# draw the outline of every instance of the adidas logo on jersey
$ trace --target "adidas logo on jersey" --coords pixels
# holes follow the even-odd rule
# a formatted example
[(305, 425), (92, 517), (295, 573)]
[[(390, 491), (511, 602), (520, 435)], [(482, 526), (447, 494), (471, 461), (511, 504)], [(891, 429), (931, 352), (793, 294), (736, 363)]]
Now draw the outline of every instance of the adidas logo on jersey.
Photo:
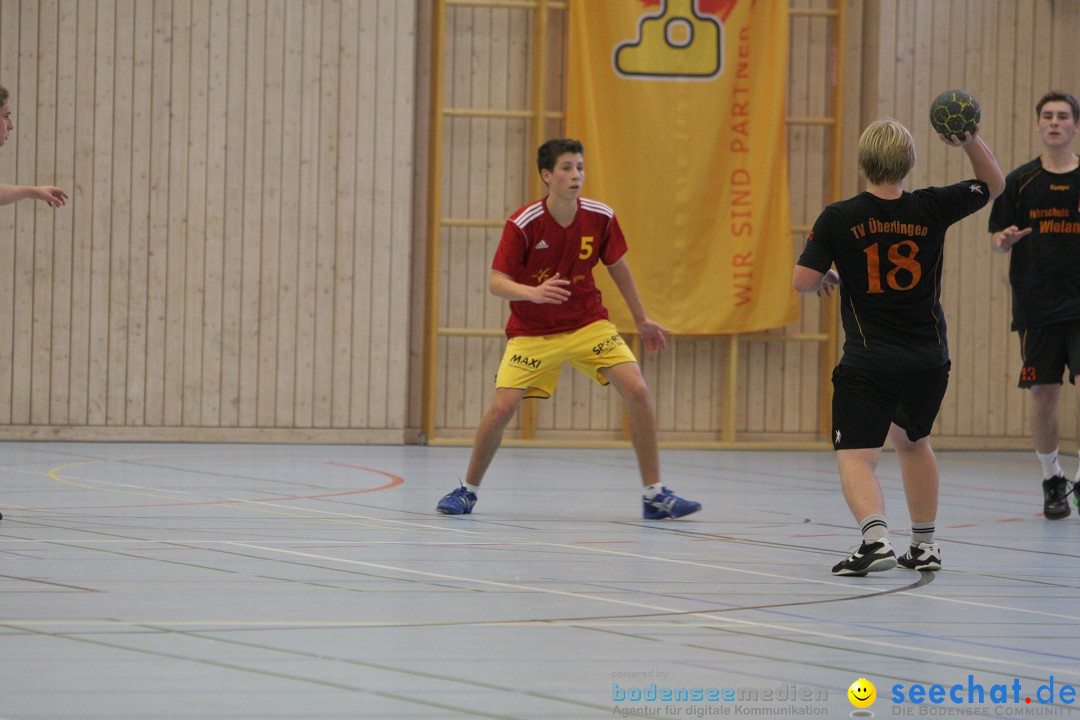
[(541, 241), (537, 244), (535, 249), (539, 250), (542, 249), (546, 249), (549, 247), (545, 240), (541, 239)]

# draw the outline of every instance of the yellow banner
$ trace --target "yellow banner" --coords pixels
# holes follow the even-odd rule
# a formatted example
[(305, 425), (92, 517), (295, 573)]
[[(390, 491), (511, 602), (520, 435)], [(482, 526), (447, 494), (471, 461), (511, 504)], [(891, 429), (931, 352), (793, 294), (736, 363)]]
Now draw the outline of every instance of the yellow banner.
[[(782, 326), (796, 320), (798, 305), (791, 283), (793, 257), (787, 170), (785, 114), (789, 28), (787, 0), (571, 0), (566, 134), (584, 142), (586, 177), (583, 195), (614, 207), (631, 249), (627, 256), (649, 317), (680, 334), (705, 334), (746, 332)], [(607, 273), (596, 274), (614, 323), (629, 331), (634, 325)]]

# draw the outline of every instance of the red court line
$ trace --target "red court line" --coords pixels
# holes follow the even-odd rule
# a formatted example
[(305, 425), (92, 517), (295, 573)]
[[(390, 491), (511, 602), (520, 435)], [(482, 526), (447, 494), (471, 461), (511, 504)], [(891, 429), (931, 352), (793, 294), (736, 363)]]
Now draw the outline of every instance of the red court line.
[(691, 539), (692, 542), (753, 542), (748, 538), (720, 536), (716, 537), (696, 538)]
[(326, 464), (366, 471), (390, 478), (390, 482), (377, 487), (331, 493), (311, 495), (290, 495), (270, 498), (217, 500), (184, 502), (95, 506), (30, 507), (19, 508), (23, 510), (39, 511), (58, 510), (108, 509), (193, 506), (204, 505), (218, 505), (248, 503), (260, 503), (293, 500), (319, 499), (359, 494), (384, 490), (392, 488), (404, 483), (404, 478), (381, 470), (331, 461), (327, 461)]
[(1033, 491), (1029, 489), (1017, 488), (1000, 488), (988, 489), (981, 485), (965, 483), (949, 483), (949, 487), (958, 489), (978, 491), (982, 493), (993, 493), (1008, 494), (1030, 496), (1038, 496), (1038, 487)]
[(160, 546), (152, 546), (150, 547), (129, 547), (124, 549), (131, 551), (151, 551), (155, 552), (166, 551), (198, 551), (217, 552), (216, 548), (187, 546), (178, 547)]

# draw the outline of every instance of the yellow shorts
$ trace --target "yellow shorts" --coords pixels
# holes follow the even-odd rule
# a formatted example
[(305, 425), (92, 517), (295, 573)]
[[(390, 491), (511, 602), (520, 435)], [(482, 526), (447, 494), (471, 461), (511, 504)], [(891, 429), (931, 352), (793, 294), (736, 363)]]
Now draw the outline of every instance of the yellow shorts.
[(496, 377), (496, 388), (526, 389), (526, 397), (549, 398), (556, 388), (563, 361), (604, 385), (609, 384), (600, 373), (601, 369), (628, 362), (636, 362), (636, 358), (611, 322), (607, 320), (600, 320), (574, 331), (548, 336), (518, 336), (509, 340)]

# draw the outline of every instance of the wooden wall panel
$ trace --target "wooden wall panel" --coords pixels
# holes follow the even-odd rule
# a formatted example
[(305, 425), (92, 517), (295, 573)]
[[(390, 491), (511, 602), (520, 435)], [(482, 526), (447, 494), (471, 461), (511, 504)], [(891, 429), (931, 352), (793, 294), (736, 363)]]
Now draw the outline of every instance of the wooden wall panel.
[[(12, 353), (12, 421), (26, 423), (30, 421), (32, 349), (33, 286), (34, 272), (34, 242), (33, 229), (37, 208), (29, 207), (16, 214), (14, 232), (16, 245), (15, 256), (14, 339)], [(36, 54), (31, 46), (20, 44), (18, 50), (19, 80), (30, 85), (30, 111), (27, 115), (28, 122), (17, 124), (15, 131), (17, 144), (15, 149), (17, 168), (34, 169), (35, 148), (33, 124), (36, 120), (37, 72)], [(24, 14), (20, 13), (16, 20), (18, 36), (35, 35), (38, 8), (34, 7)]]
[[(1075, 62), (1077, 49), (1060, 28), (1077, 26), (1077, 4), (1050, 0), (975, 2), (882, 0), (864, 5), (861, 19), (866, 35), (879, 37), (873, 66), (877, 68), (874, 98), (864, 98), (861, 126), (874, 118), (864, 110), (870, 106), (907, 124), (917, 139), (919, 160), (908, 186), (949, 183), (971, 175), (965, 156), (942, 145), (931, 131), (926, 114), (929, 101), (943, 88), (959, 86), (969, 89), (982, 101), (982, 131), (1005, 172), (1036, 156), (1041, 148), (1034, 134), (1036, 100), (1051, 88), (1080, 92), (1080, 73)], [(1008, 257), (990, 253), (986, 209), (951, 229), (946, 253), (942, 298), (948, 320), (953, 369), (952, 377), (935, 433), (940, 445), (1026, 447), (1030, 415), (1029, 394), (1015, 387), (1020, 358), (1016, 334), (1010, 331), (1011, 300), (1007, 277)], [(1069, 399), (1062, 406), (1062, 431), (1066, 446), (1074, 442), (1076, 403)]]
[[(865, 123), (885, 115), (907, 123), (917, 139), (919, 160), (908, 186), (951, 182), (971, 175), (963, 154), (942, 145), (928, 128), (927, 111), (932, 96), (949, 86), (967, 86), (984, 101), (984, 133), (1007, 170), (1039, 152), (1032, 133), (1034, 99), (1052, 85), (1078, 91), (1077, 49), (1067, 36), (1080, 19), (1080, 4), (1049, 0), (842, 0), (846, 12), (843, 137), (842, 195), (849, 196), (861, 188), (855, 164), (855, 143)], [(1010, 333), (1007, 259), (989, 254), (985, 210), (952, 230), (946, 261), (943, 297), (949, 319), (954, 372), (936, 432), (939, 447), (1025, 447), (1030, 409), (1026, 395), (1014, 387), (1018, 355), (1014, 333)], [(818, 438), (818, 386), (828, 380), (816, 342), (740, 340), (737, 374), (735, 429), (737, 439), (799, 442)], [(640, 358), (655, 401), (663, 440), (713, 442), (722, 438), (725, 409), (720, 406), (728, 376), (726, 338), (675, 338), (666, 355)], [(499, 220), (531, 195), (513, 194), (491, 165), (501, 162), (510, 172), (531, 173), (528, 130), (501, 145), (492, 120), (453, 118), (445, 120), (444, 215)], [(501, 105), (496, 71), (529, 54), (529, 12), (454, 7), (448, 8), (446, 47), (447, 106)], [(444, 228), (441, 326), (499, 329), (506, 318), (502, 302), (486, 294), (486, 274), (500, 229), (496, 225), (482, 229)], [(437, 428), (441, 437), (468, 439), (490, 399), (490, 380), (502, 341), (443, 337), (440, 341)], [(791, 0), (791, 7), (809, 13), (792, 15), (788, 100), (790, 117), (819, 117), (828, 114), (834, 78), (830, 43), (836, 25), (819, 12), (837, 6), (833, 0)], [(536, 418), (539, 437), (611, 439), (621, 436), (621, 407), (613, 395), (566, 371), (554, 400), (539, 403)], [(800, 251), (808, 228), (828, 200), (829, 127), (793, 122), (788, 131), (793, 250)], [(818, 299), (802, 297), (800, 321), (770, 334), (818, 333), (822, 329)], [(490, 177), (487, 203), (472, 202), (460, 178)], [(494, 16), (502, 12), (513, 18), (505, 39), (493, 35)], [(561, 78), (566, 70), (560, 53), (552, 53), (548, 76)], [(1070, 436), (1075, 408), (1063, 411), (1063, 427)], [(565, 26), (565, 12), (552, 10), (552, 26)], [(528, 68), (524, 59), (515, 72), (523, 86)], [(445, 287), (450, 278), (464, 279), (471, 287)], [(505, 188), (502, 213), (491, 200)], [(548, 120), (548, 135), (560, 133), (561, 124)], [(528, 94), (508, 106), (527, 108)], [(483, 314), (465, 311), (482, 302)]]
[[(15, 264), (14, 214), (11, 208), (1, 208), (0, 213), (0, 289), (0, 357), (0, 423), (12, 423), (13, 411), (12, 381), (14, 368)], [(0, 43), (0, 66), (9, 67), (17, 65), (18, 44), (12, 43)], [(13, 26), (17, 19), (17, 6), (0, 3), (0, 28)], [(15, 181), (15, 166), (8, 162), (0, 165), (0, 182), (11, 183)], [(9, 145), (18, 139), (16, 135), (7, 140)], [(7, 150), (10, 155), (10, 146)]]
[(401, 441), (406, 437), (411, 308), (417, 5), (409, 0), (0, 0), (0, 82), (12, 90), (17, 132), (0, 156), (0, 182), (61, 185), (72, 197), (67, 207), (54, 210), (28, 201), (0, 211), (0, 438)]
[[(34, 270), (32, 363), (30, 421), (39, 424), (48, 422), (50, 406), (52, 288), (54, 272), (52, 242), (54, 213), (46, 212), (35, 218), (34, 239)], [(55, 144), (42, 141), (54, 132), (56, 111), (57, 59), (57, 38), (55, 30), (58, 24), (58, 4), (54, 1), (44, 1), (38, 6), (38, 38), (36, 60), (38, 75), (38, 93), (37, 110), (43, 125), (34, 125), (36, 158), (35, 165), (37, 172), (51, 172), (55, 165)]]
[(169, 56), (171, 51), (171, 9), (166, 3), (153, 3), (153, 40), (150, 76), (150, 85), (141, 87), (140, 93), (150, 93), (148, 125), (149, 141), (148, 214), (146, 308), (145, 380), (142, 384), (141, 404), (137, 391), (132, 393), (133, 402), (142, 405), (143, 412), (134, 416), (131, 421), (134, 425), (159, 426), (165, 424), (165, 352), (168, 262), (169, 200), (169, 137), (171, 81)]
[[(74, 257), (74, 212), (53, 213), (54, 220), (53, 269), (52, 289), (51, 356), (48, 361), (50, 376), (49, 396), (50, 400), (48, 423), (56, 425), (68, 424), (71, 381), (71, 363), (73, 306), (72, 302)], [(71, 97), (75, 94), (77, 61), (76, 44), (69, 39), (75, 37), (78, 14), (75, 6), (76, 0), (60, 0), (58, 5), (57, 32), (57, 74), (56, 97)], [(39, 136), (39, 145), (54, 141), (56, 158), (75, 158), (76, 114), (72, 112), (55, 112), (55, 127), (43, 122)], [(74, 189), (74, 169), (73, 164), (56, 162), (56, 184), (70, 192)], [(60, 42), (58, 38), (67, 38), (66, 42)], [(145, 184), (145, 176), (140, 180)], [(133, 141), (138, 142), (137, 134)]]
[(227, 427), (240, 424), (242, 356), (245, 339), (243, 332), (243, 314), (247, 284), (244, 269), (244, 195), (231, 190), (244, 182), (246, 161), (244, 150), (247, 111), (245, 90), (246, 64), (246, 42), (251, 35), (247, 32), (245, 8), (241, 3), (229, 3), (225, 0), (218, 0), (218, 13), (224, 13), (225, 20), (211, 26), (222, 68), (213, 71), (222, 84), (215, 94), (215, 104), (225, 115), (236, 120), (227, 125), (217, 141), (223, 145), (223, 150), (215, 160), (214, 179), (219, 200), (215, 207), (215, 220), (220, 226), (223, 238), (228, 238), (221, 250), (221, 270), (217, 278), (221, 288), (220, 398), (216, 422)]
[[(372, 162), (361, 162), (375, 131), (375, 114), (365, 109), (373, 107), (376, 100), (374, 74), (362, 70), (375, 65), (378, 56), (376, 41), (378, 5), (372, 2), (364, 2), (357, 10), (359, 23), (356, 53), (357, 57), (355, 151), (353, 163), (355, 175), (353, 181), (356, 187), (352, 221), (355, 236), (374, 232), (372, 200), (379, 170)], [(355, 290), (349, 310), (352, 330), (349, 353), (353, 360), (349, 382), (351, 401), (348, 406), (349, 417), (358, 422), (366, 422), (369, 397), (369, 380), (370, 360), (365, 339), (370, 335), (371, 308), (378, 303), (371, 290), (373, 268), (370, 244), (352, 246), (352, 279)]]
[[(427, 166), (432, 0), (0, 0), (0, 79), (13, 93), (17, 132), (0, 154), (0, 182), (60, 184), (72, 200), (59, 210), (27, 202), (0, 209), (0, 438), (416, 441), (424, 347), (421, 293), (411, 291), (423, 277)], [(941, 145), (929, 130), (925, 107), (940, 88), (963, 84), (984, 103), (984, 133), (1006, 170), (1038, 154), (1032, 103), (1048, 88), (1080, 89), (1080, 50), (1069, 34), (1080, 21), (1080, 4), (1061, 0), (841, 0), (846, 8), (842, 189), (847, 196), (859, 190), (853, 149), (861, 127), (881, 114), (911, 126), (920, 156), (910, 186), (962, 179), (969, 172), (961, 153)], [(955, 368), (936, 433), (939, 445), (1027, 447), (1030, 399), (1014, 386), (1019, 354), (1010, 322), (1007, 258), (989, 254), (985, 211), (959, 225), (950, 237), (944, 289)], [(443, 228), (438, 324), (491, 332), (505, 323), (506, 304), (486, 292), (487, 271), (506, 215), (539, 195), (530, 120), (452, 117), (445, 121), (441, 213), (480, 222)], [(526, 8), (449, 6), (447, 10), (445, 105), (460, 108), (526, 109), (534, 93), (530, 78), (533, 18)], [(817, 440), (818, 387), (825, 376), (817, 343), (743, 339), (737, 352), (735, 433), (738, 440)], [(664, 441), (715, 442), (723, 437), (729, 355), (726, 337), (678, 337), (667, 354), (641, 357)], [(497, 335), (440, 338), (436, 418), (439, 436), (467, 440), (493, 396), (491, 381), (504, 343)], [(623, 408), (615, 394), (566, 370), (555, 398), (535, 406), (538, 437), (608, 440), (623, 438)], [(825, 115), (832, 90), (831, 20), (817, 15), (792, 17), (788, 104), (791, 117)], [(791, 124), (788, 131), (793, 250), (800, 250), (808, 227), (827, 200), (828, 126)], [(548, 18), (547, 109), (560, 112), (565, 85), (566, 12), (556, 7)], [(819, 300), (802, 297), (800, 320), (772, 335), (820, 332)], [(830, 9), (837, 0), (790, 0), (793, 9)], [(1076, 409), (1067, 402), (1062, 427), (1071, 434)], [(545, 135), (559, 134), (561, 121), (545, 120)], [(507, 436), (522, 433), (520, 417)]]

